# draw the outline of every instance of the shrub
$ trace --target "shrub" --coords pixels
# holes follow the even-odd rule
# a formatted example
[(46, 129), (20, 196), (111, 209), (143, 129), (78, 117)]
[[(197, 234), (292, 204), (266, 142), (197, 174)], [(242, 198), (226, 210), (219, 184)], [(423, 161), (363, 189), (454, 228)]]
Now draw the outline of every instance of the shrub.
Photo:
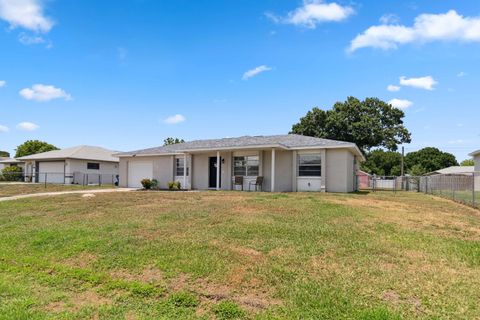
[(142, 178), (141, 183), (144, 189), (148, 190), (152, 188), (152, 180), (148, 179), (143, 179)]
[(169, 298), (169, 302), (176, 307), (192, 308), (196, 307), (199, 303), (199, 299), (194, 295), (191, 293), (184, 291), (180, 291), (182, 292), (177, 292), (172, 294)]
[(154, 179), (152, 179), (151, 182), (152, 182), (151, 184), (151, 188), (153, 189), (157, 189), (158, 187), (158, 180)]
[(168, 189), (171, 190), (180, 190), (181, 188), (181, 183), (177, 181), (172, 181), (174, 182), (168, 182)]
[(218, 319), (226, 319), (224, 320), (231, 319), (237, 319), (242, 318), (245, 316), (245, 312), (235, 303), (231, 301), (223, 301), (213, 307), (213, 311)]
[(3, 180), (6, 181), (21, 181), (22, 179), (23, 170), (21, 167), (15, 166), (8, 166), (10, 167), (5, 167), (2, 171)]

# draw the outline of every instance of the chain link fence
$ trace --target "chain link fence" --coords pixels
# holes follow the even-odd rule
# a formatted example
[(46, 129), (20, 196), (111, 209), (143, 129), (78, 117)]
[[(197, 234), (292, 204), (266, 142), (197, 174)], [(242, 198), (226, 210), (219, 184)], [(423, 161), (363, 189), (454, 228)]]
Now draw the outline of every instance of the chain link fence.
[(119, 176), (116, 174), (104, 174), (86, 173), (76, 172), (72, 174), (66, 174), (62, 172), (41, 172), (32, 174), (28, 174), (21, 172), (15, 172), (1, 173), (0, 171), (0, 182), (21, 182), (46, 184), (61, 184), (90, 185), (107, 185), (118, 186)]
[(359, 185), (359, 189), (375, 191), (412, 191), (425, 193), (443, 197), (466, 204), (473, 207), (480, 208), (480, 172), (467, 172), (469, 173), (449, 174), (443, 174), (427, 176), (406, 176), (402, 177), (392, 176), (369, 176), (363, 175), (358, 177)]

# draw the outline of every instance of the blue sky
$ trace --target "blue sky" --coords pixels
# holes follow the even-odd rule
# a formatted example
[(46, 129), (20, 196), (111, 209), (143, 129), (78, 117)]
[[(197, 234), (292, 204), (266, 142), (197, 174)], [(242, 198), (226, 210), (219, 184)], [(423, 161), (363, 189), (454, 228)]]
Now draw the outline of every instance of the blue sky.
[(405, 109), (405, 121), (414, 141), (405, 150), (410, 151), (426, 146), (434, 146), (453, 153), (461, 160), (470, 152), (480, 148), (479, 102), (480, 54), (480, 3), (476, 1), (348, 1), (254, 0), (232, 1), (142, 0), (120, 1), (67, 0), (0, 0), (0, 148), (11, 152), (26, 139), (42, 139), (63, 148), (81, 144), (98, 145), (117, 150), (129, 150), (160, 145), (168, 135), (188, 140), (231, 136), (287, 133), (295, 122), (314, 106), (327, 108), (351, 95), (362, 99), (373, 95)]

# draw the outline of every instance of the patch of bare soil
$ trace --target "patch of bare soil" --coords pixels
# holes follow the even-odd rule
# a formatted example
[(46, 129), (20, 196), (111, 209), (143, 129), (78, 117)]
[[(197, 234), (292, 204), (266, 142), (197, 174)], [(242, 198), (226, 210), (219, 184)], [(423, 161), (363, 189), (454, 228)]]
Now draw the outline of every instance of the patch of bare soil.
[(133, 273), (132, 271), (124, 269), (117, 269), (109, 273), (112, 278), (117, 278), (128, 281), (138, 281), (146, 283), (155, 283), (164, 282), (164, 276), (162, 272), (157, 268), (152, 266), (145, 269), (140, 273)]
[(45, 308), (48, 311), (56, 313), (67, 311), (71, 311), (75, 312), (80, 310), (85, 307), (93, 307), (95, 308), (104, 305), (108, 305), (112, 303), (112, 300), (106, 297), (100, 295), (96, 292), (91, 290), (81, 292), (72, 294), (69, 298), (67, 302), (59, 301), (48, 304)]
[(422, 311), (422, 305), (420, 299), (413, 297), (404, 298), (399, 295), (398, 293), (393, 290), (386, 290), (388, 291), (384, 291), (381, 298), (385, 301), (392, 304), (393, 305), (405, 304), (411, 306), (417, 313), (421, 313)]
[(91, 253), (87, 252), (83, 252), (77, 255), (78, 256), (71, 257), (61, 262), (64, 264), (68, 266), (82, 268), (86, 268), (90, 266), (90, 264), (91, 264), (97, 260), (97, 256)]

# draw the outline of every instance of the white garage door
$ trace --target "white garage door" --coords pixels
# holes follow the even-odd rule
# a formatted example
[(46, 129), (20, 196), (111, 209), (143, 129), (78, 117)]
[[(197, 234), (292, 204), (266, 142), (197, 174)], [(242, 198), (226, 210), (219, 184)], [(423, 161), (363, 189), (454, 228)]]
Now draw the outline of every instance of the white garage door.
[(65, 162), (61, 161), (62, 162), (39, 162), (38, 167), (40, 168), (36, 171), (39, 172), (39, 182), (43, 183), (47, 182), (48, 183), (54, 183), (61, 184), (65, 183)]
[(142, 188), (141, 181), (143, 179), (152, 179), (153, 173), (153, 165), (152, 161), (135, 161), (133, 162), (129, 162), (128, 169), (128, 187), (135, 188)]

